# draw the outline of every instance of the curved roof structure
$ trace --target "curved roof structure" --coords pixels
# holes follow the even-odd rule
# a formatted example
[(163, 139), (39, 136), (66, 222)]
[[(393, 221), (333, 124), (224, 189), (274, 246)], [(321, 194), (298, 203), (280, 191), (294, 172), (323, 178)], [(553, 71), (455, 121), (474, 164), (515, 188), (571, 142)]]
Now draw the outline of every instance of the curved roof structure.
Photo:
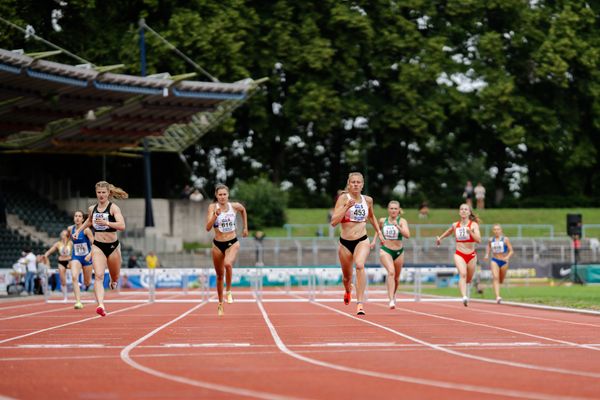
[(143, 77), (112, 73), (101, 67), (72, 66), (0, 49), (0, 152), (28, 152), (88, 154), (131, 154), (140, 151), (142, 139), (147, 138), (149, 151), (179, 152), (191, 145), (251, 96), (261, 82), (250, 79), (234, 83), (222, 83), (191, 81), (168, 77)]

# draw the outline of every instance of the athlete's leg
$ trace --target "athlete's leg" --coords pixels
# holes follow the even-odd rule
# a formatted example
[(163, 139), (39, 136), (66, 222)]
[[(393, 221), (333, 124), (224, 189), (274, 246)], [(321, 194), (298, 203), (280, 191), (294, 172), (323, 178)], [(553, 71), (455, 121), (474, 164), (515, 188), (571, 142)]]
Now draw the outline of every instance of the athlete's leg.
[(107, 260), (107, 264), (110, 276), (111, 288), (115, 289), (119, 281), (121, 265), (122, 262), (121, 247), (120, 243), (115, 250), (108, 256)]
[(394, 288), (394, 298), (399, 286), (399, 281), (401, 273), (404, 263), (404, 253), (401, 254), (401, 255), (394, 260), (395, 273), (394, 278), (395, 285)]
[(81, 298), (80, 294), (79, 279), (79, 275), (81, 271), (81, 263), (77, 260), (71, 260), (70, 264), (71, 274), (72, 272), (73, 290), (76, 302), (77, 303), (75, 304), (80, 303)]
[(465, 261), (462, 257), (455, 253), (454, 258), (455, 265), (459, 273), (459, 280), (458, 284), (460, 293), (463, 298), (466, 298), (467, 274), (467, 265)]
[(341, 266), (343, 277), (343, 283), (346, 293), (351, 293), (352, 289), (353, 268), (352, 270), (353, 258), (352, 254), (343, 244), (339, 244), (338, 254)]
[(370, 251), (370, 245), (369, 240), (363, 240), (357, 244), (354, 254), (354, 262), (356, 266), (357, 286), (357, 302), (361, 304), (364, 300), (364, 294), (367, 282), (367, 277), (365, 269), (365, 263)]
[(381, 263), (387, 271), (386, 283), (386, 287), (389, 301), (393, 301), (394, 297), (395, 289), (395, 264), (390, 254), (383, 250), (380, 250), (379, 254)]
[(107, 265), (107, 261), (106, 257), (100, 248), (92, 245), (92, 259), (94, 274), (95, 275), (94, 282), (94, 291), (96, 299), (98, 306), (104, 309), (104, 278), (105, 270)]
[(500, 296), (500, 269), (496, 262), (492, 260), (490, 263), (491, 273), (492, 271), (493, 283), (493, 289), (497, 300)]
[(67, 289), (66, 272), (66, 268), (61, 264), (59, 264), (58, 267), (61, 285), (61, 291), (63, 295), (64, 300), (68, 299), (67, 298)]
[(216, 283), (219, 303), (223, 303), (223, 291), (224, 269), (225, 271), (224, 264), (224, 260), (225, 256), (217, 247), (213, 245), (212, 250), (212, 255), (213, 263), (216, 274)]
[(231, 294), (232, 272), (233, 265), (235, 262), (240, 247), (240, 243), (236, 242), (230, 247), (226, 250), (224, 258), (223, 264), (225, 271), (225, 281), (227, 297), (227, 302), (230, 303), (233, 301)]

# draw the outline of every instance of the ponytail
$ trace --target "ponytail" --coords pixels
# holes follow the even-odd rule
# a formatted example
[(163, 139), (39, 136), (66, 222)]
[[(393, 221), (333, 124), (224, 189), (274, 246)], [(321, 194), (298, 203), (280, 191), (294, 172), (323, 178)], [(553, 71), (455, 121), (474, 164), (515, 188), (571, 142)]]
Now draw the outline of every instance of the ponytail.
[(113, 198), (118, 199), (126, 199), (129, 197), (127, 192), (125, 192), (122, 188), (118, 187), (115, 186), (105, 181), (101, 181), (95, 184), (96, 188), (101, 187), (103, 187), (107, 189), (109, 193), (109, 199)]

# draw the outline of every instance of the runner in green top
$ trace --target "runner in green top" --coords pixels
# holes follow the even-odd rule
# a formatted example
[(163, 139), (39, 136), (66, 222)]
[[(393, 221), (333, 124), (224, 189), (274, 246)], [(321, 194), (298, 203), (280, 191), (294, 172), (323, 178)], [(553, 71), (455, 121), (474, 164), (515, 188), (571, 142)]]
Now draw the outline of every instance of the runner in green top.
[[(381, 245), (380, 252), (380, 260), (382, 265), (386, 268), (388, 275), (386, 282), (389, 300), (389, 305), (390, 309), (395, 309), (395, 294), (398, 288), (401, 270), (404, 263), (404, 251), (402, 239), (411, 237), (407, 221), (400, 217), (403, 213), (398, 201), (390, 201), (388, 205), (388, 217), (379, 219), (379, 224), (385, 240), (385, 244)], [(377, 238), (376, 234), (371, 244), (371, 248), (374, 248)], [(390, 279), (393, 275), (394, 279)]]

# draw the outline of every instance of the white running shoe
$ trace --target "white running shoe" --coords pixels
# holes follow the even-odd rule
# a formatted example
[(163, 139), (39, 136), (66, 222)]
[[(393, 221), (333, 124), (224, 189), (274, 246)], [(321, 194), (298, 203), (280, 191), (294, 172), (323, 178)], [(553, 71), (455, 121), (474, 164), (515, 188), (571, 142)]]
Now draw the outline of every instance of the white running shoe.
[(389, 304), (389, 308), (393, 310), (394, 309), (396, 308), (396, 305), (394, 300), (390, 300)]
[(496, 300), (497, 305), (498, 304), (501, 304), (502, 300), (501, 296), (500, 298), (499, 296)]
[(468, 305), (469, 300), (468, 299), (465, 295), (462, 299), (463, 304), (466, 308)]
[(226, 294), (226, 300), (228, 304), (232, 304), (233, 302), (232, 292), (231, 291), (227, 291)]

